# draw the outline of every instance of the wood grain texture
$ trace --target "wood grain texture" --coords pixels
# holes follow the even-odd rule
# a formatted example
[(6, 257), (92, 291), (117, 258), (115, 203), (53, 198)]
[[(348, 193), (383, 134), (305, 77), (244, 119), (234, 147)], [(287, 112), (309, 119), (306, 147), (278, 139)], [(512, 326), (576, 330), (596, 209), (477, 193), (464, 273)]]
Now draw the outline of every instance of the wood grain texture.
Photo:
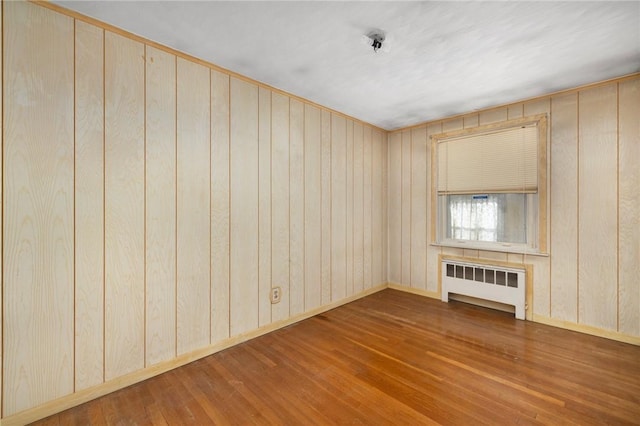
[(505, 252), (500, 252), (488, 251), (480, 250), (479, 253), (479, 258), (484, 259), (492, 259), (507, 262), (508, 260), (509, 254)]
[(278, 321), (289, 317), (290, 297), (290, 221), (289, 217), (290, 187), (289, 171), (290, 147), (289, 133), (290, 119), (290, 98), (283, 95), (272, 93), (272, 182), (272, 278), (272, 286), (281, 288), (281, 302), (272, 305), (272, 321)]
[(640, 275), (640, 142), (640, 79), (619, 83), (619, 153), (618, 157), (619, 201), (619, 228), (618, 232), (619, 276), (619, 324), (618, 331), (632, 335), (640, 335)]
[(449, 132), (459, 130), (464, 128), (464, 122), (462, 117), (460, 117), (450, 120), (449, 120), (442, 122), (442, 132)]
[(353, 180), (354, 176), (353, 163), (353, 120), (346, 119), (346, 133), (345, 146), (346, 154), (345, 158), (346, 164), (346, 199), (345, 214), (346, 244), (346, 278), (345, 282), (346, 292), (346, 296), (351, 296), (353, 293), (353, 263), (354, 259), (353, 252), (353, 201)]
[(121, 391), (60, 414), (37, 424), (99, 424), (112, 423), (177, 424), (188, 418), (195, 424), (419, 424), (423, 425), (440, 424), (633, 424), (640, 415), (636, 397), (640, 389), (639, 347), (516, 319), (510, 314), (453, 302), (446, 304), (435, 300), (393, 290), (385, 290), (289, 327), (263, 336)]
[(72, 392), (74, 385), (74, 152), (74, 28), (72, 19), (29, 3), (11, 2), (4, 5), (4, 46), (11, 46), (4, 53), (4, 121), (3, 155), (4, 165), (3, 233), (4, 239), (3, 268), (3, 415), (7, 416)]
[(331, 173), (331, 289), (332, 301), (340, 300), (346, 296), (346, 270), (347, 266), (346, 257), (346, 172), (347, 168), (346, 159), (346, 121), (344, 117), (332, 113), (331, 120), (331, 162), (332, 166)]
[(304, 134), (304, 234), (304, 243), (305, 303), (305, 309), (310, 310), (319, 307), (322, 302), (322, 179), (321, 109), (306, 104), (304, 108), (305, 121)]
[[(3, 184), (0, 184), (0, 342), (3, 342), (3, 316), (1, 312), (3, 306), (3, 293), (4, 283), (3, 262), (4, 258), (3, 251), (4, 244), (3, 229), (4, 207), (4, 199)], [(3, 172), (4, 136), (4, 131), (3, 124), (4, 118), (0, 118), (0, 176), (4, 176)], [(0, 407), (3, 400), (3, 391), (4, 387), (2, 378), (3, 365), (3, 351), (0, 349)], [(3, 65), (3, 61), (4, 55), (2, 43), (0, 43), (0, 81), (4, 82)], [(3, 34), (3, 12), (0, 4), (0, 34)], [(0, 98), (4, 100), (3, 83), (0, 86)], [(3, 102), (0, 102), (0, 117), (4, 117), (3, 106)], [(0, 408), (0, 417), (2, 417), (2, 411)]]
[(570, 94), (552, 99), (550, 167), (550, 197), (551, 211), (550, 230), (551, 308), (551, 317), (563, 320), (577, 322), (577, 302), (578, 280), (577, 273), (578, 257), (578, 231), (577, 227), (578, 213), (578, 114), (576, 94)]
[(289, 161), (290, 175), (290, 203), (289, 207), (290, 227), (290, 315), (296, 315), (305, 311), (305, 293), (306, 289), (305, 276), (305, 226), (304, 222), (305, 208), (304, 204), (305, 188), (305, 180), (304, 167), (305, 163), (304, 140), (304, 106), (299, 100), (291, 99), (290, 104), (290, 157)]
[(322, 304), (330, 303), (332, 299), (331, 294), (331, 175), (332, 165), (331, 160), (332, 156), (331, 151), (331, 113), (323, 109), (321, 113), (321, 165), (322, 169), (321, 184), (321, 230), (322, 234), (321, 251), (322, 258), (321, 263), (321, 284), (322, 286), (321, 299)]
[(401, 263), (402, 245), (402, 150), (403, 146), (402, 141), (402, 132), (397, 132), (389, 135), (388, 152), (389, 159), (388, 186), (388, 202), (387, 206), (388, 214), (388, 248), (389, 264), (388, 276), (389, 282), (397, 284), (402, 284), (402, 267)]
[[(525, 262), (534, 264), (534, 282), (533, 286), (534, 292), (533, 313), (546, 316), (550, 316), (550, 294), (551, 290), (550, 275), (550, 261), (548, 257), (532, 256), (525, 256)], [(524, 103), (523, 108), (523, 116), (527, 117), (539, 114), (550, 114), (551, 103), (549, 98), (543, 98), (530, 102)], [(539, 186), (539, 202), (542, 197), (549, 193), (549, 183), (547, 179), (544, 195), (541, 190)], [(547, 127), (547, 152), (551, 152), (549, 147), (550, 141), (549, 130)], [(550, 203), (546, 202), (546, 218), (550, 217)], [(547, 226), (547, 233), (549, 229)]]
[(270, 300), (271, 282), (271, 239), (271, 163), (271, 91), (261, 87), (259, 91), (258, 119), (259, 157), (259, 177), (258, 181), (259, 193), (259, 279), (258, 309), (259, 313), (259, 325), (263, 326), (271, 323), (271, 304)]
[(230, 84), (228, 75), (212, 70), (211, 77), (211, 243), (211, 343), (218, 342), (229, 337), (229, 281), (230, 277), (229, 266), (230, 248), (229, 244), (230, 224), (230, 193), (229, 120)]
[(259, 229), (259, 195), (258, 180), (259, 176), (258, 95), (258, 86), (233, 78), (232, 77), (230, 89), (231, 100), (230, 119), (230, 165), (231, 169), (230, 242), (230, 335), (235, 336), (257, 328), (259, 324), (258, 284), (259, 274), (259, 243), (258, 239)]
[(176, 221), (176, 160), (176, 57), (158, 49), (146, 47), (146, 166), (145, 170), (146, 198), (146, 312), (146, 331), (145, 335), (146, 347), (145, 360), (147, 366), (173, 358), (177, 355), (176, 340), (176, 295), (177, 287), (176, 264), (177, 260)]
[(177, 135), (177, 222), (176, 227), (177, 255), (177, 317), (176, 342), (178, 354), (186, 353), (209, 344), (211, 339), (210, 233), (211, 190), (210, 167), (210, 72), (203, 66), (178, 58), (177, 63), (176, 127)]
[[(354, 123), (353, 132), (353, 291), (355, 295), (364, 290), (364, 252), (365, 248), (364, 241), (364, 167), (363, 132), (363, 125), (360, 123)], [(373, 211), (368, 211), (367, 214), (371, 215)]]
[(479, 124), (479, 113), (471, 113), (473, 114), (464, 115), (466, 116), (462, 117), (463, 121), (463, 126), (465, 129), (468, 128), (473, 128), (478, 126)]
[(463, 249), (463, 255), (464, 257), (473, 258), (478, 258), (479, 256), (479, 250), (475, 249)]
[(508, 108), (502, 107), (503, 108), (498, 108), (480, 112), (479, 114), (478, 125), (482, 125), (500, 122), (508, 120)]
[(617, 329), (617, 261), (617, 220), (618, 216), (617, 203), (617, 165), (618, 160), (617, 139), (617, 85), (611, 84), (579, 93), (579, 225), (578, 230), (579, 246), (578, 283), (579, 281), (578, 319), (579, 323), (613, 330)]
[(524, 255), (520, 253), (507, 253), (507, 261), (513, 263), (520, 264), (524, 263)]
[(428, 242), (426, 257), (426, 291), (433, 293), (438, 292), (438, 281), (439, 256), (441, 253), (441, 248), (438, 246), (433, 246), (428, 243), (436, 240), (435, 217), (432, 210), (432, 191), (435, 191), (435, 182), (432, 182), (432, 177), (431, 170), (433, 152), (432, 151), (433, 146), (432, 144), (431, 135), (442, 133), (442, 124), (435, 124), (427, 125), (426, 129), (427, 151), (427, 157), (426, 161), (427, 167), (427, 200), (426, 199), (427, 207), (425, 218), (427, 230), (427, 244)]
[(381, 166), (382, 174), (381, 178), (382, 198), (382, 241), (382, 275), (384, 283), (388, 283), (388, 211), (387, 207), (388, 203), (388, 178), (389, 172), (388, 149), (388, 133), (379, 133), (382, 145), (381, 148), (382, 168)]
[(144, 48), (142, 44), (106, 31), (105, 39), (105, 277), (105, 381), (144, 368), (144, 260), (145, 256), (144, 247), (144, 183), (144, 131)]
[(512, 119), (519, 118), (523, 117), (524, 111), (524, 106), (521, 102), (517, 104), (511, 105), (507, 107), (507, 115), (509, 120)]
[[(367, 209), (363, 209), (365, 215), (364, 222), (367, 226), (369, 237), (365, 249), (366, 254), (371, 253), (371, 259), (368, 263), (371, 274), (370, 282), (372, 286), (383, 284), (387, 281), (384, 276), (383, 267), (385, 263), (385, 258), (386, 248), (383, 241), (386, 230), (383, 224), (383, 213), (386, 208), (384, 201), (384, 153), (387, 145), (383, 142), (383, 134), (377, 130), (372, 132), (371, 150), (371, 154), (366, 153), (365, 161), (370, 164), (368, 176), (371, 183), (371, 204)], [(376, 172), (372, 174), (370, 170), (375, 170)], [(366, 222), (370, 221), (370, 225)]]
[(412, 189), (411, 185), (412, 163), (412, 152), (411, 131), (406, 130), (401, 133), (402, 146), (401, 163), (401, 236), (401, 278), (400, 285), (411, 287), (411, 240), (412, 226), (411, 219)]
[(104, 95), (103, 52), (104, 33), (102, 29), (82, 22), (75, 22), (75, 29), (75, 278), (75, 391), (103, 383), (104, 315)]
[(427, 229), (427, 200), (428, 196), (427, 177), (427, 148), (426, 127), (420, 127), (411, 130), (411, 223), (411, 232), (410, 237), (411, 251), (410, 274), (411, 278), (410, 287), (426, 290), (426, 275)]
[(372, 272), (374, 259), (373, 259), (371, 250), (374, 239), (374, 232), (372, 228), (372, 218), (371, 213), (374, 209), (373, 198), (373, 185), (374, 173), (378, 173), (373, 168), (373, 148), (375, 136), (372, 128), (367, 126), (363, 130), (363, 146), (364, 168), (363, 172), (364, 186), (363, 201), (364, 205), (363, 209), (365, 213), (363, 222), (364, 232), (364, 243), (363, 274), (364, 288), (368, 289), (373, 287), (373, 277)]

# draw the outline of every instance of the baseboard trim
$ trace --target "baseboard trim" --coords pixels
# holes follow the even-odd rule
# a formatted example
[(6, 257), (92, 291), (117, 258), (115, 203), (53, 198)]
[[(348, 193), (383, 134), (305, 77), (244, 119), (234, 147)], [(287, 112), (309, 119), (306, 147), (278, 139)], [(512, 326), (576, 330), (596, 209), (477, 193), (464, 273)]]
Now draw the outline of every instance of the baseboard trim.
[[(555, 319), (544, 316), (533, 314), (531, 319), (527, 318), (527, 320), (568, 330), (582, 333), (640, 346), (640, 337), (614, 331), (603, 329), (596, 327)], [(388, 288), (394, 289), (400, 291), (433, 298), (440, 299), (440, 294), (433, 292), (423, 290), (404, 286), (394, 283), (388, 283)], [(473, 304), (483, 306), (494, 309), (503, 310), (498, 307), (487, 305), (474, 301)], [(463, 303), (467, 301), (459, 296)]]
[(403, 286), (399, 284), (389, 282), (387, 287), (396, 290), (414, 294), (428, 297), (438, 299), (440, 299), (440, 294), (437, 292), (430, 291), (422, 289), (415, 288)]
[(383, 290), (389, 286), (385, 283), (336, 302), (331, 303), (287, 319), (269, 324), (253, 331), (236, 336), (215, 344), (182, 355), (170, 360), (162, 362), (100, 384), (48, 402), (1, 419), (0, 423), (4, 426), (16, 426), (28, 424), (76, 406), (153, 377), (252, 339), (288, 326)]
[(534, 314), (533, 321), (543, 324), (565, 329), (595, 336), (609, 339), (640, 346), (640, 337), (634, 336), (619, 332), (571, 322)]

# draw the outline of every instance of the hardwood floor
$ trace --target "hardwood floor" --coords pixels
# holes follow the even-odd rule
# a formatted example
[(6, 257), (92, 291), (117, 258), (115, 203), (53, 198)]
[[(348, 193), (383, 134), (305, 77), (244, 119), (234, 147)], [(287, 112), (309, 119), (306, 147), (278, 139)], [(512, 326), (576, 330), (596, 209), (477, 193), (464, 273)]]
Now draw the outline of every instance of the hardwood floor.
[(289, 425), (334, 424), (380, 425), (385, 424), (640, 424), (640, 347), (515, 319), (513, 315), (455, 302), (448, 303), (388, 289), (344, 306), (221, 352), (159, 376), (43, 420), (40, 425), (169, 424), (285, 424)]

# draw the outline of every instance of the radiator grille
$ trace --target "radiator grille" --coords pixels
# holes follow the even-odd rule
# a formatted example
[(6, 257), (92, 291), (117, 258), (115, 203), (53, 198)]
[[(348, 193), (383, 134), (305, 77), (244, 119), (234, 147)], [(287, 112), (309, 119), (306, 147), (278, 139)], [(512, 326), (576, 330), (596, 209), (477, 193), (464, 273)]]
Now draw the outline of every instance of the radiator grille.
[(518, 288), (518, 274), (514, 272), (510, 272), (502, 270), (496, 270), (492, 268), (488, 268), (457, 265), (452, 263), (446, 263), (446, 276), (480, 282)]
[(511, 305), (515, 307), (516, 318), (525, 319), (525, 269), (508, 268), (498, 265), (489, 265), (469, 263), (458, 261), (442, 260), (442, 300), (447, 302), (449, 293), (454, 293)]

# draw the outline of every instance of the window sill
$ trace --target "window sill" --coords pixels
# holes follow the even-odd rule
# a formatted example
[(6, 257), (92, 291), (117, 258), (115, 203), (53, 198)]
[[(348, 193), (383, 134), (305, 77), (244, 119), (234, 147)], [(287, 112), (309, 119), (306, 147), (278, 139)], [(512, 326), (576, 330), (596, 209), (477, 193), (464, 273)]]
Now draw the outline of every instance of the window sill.
[(440, 247), (458, 248), (472, 250), (476, 250), (509, 253), (545, 257), (549, 257), (549, 253), (543, 253), (527, 247), (505, 244), (491, 243), (485, 244), (481, 243), (448, 241), (447, 242), (437, 243), (430, 243), (431, 246)]

